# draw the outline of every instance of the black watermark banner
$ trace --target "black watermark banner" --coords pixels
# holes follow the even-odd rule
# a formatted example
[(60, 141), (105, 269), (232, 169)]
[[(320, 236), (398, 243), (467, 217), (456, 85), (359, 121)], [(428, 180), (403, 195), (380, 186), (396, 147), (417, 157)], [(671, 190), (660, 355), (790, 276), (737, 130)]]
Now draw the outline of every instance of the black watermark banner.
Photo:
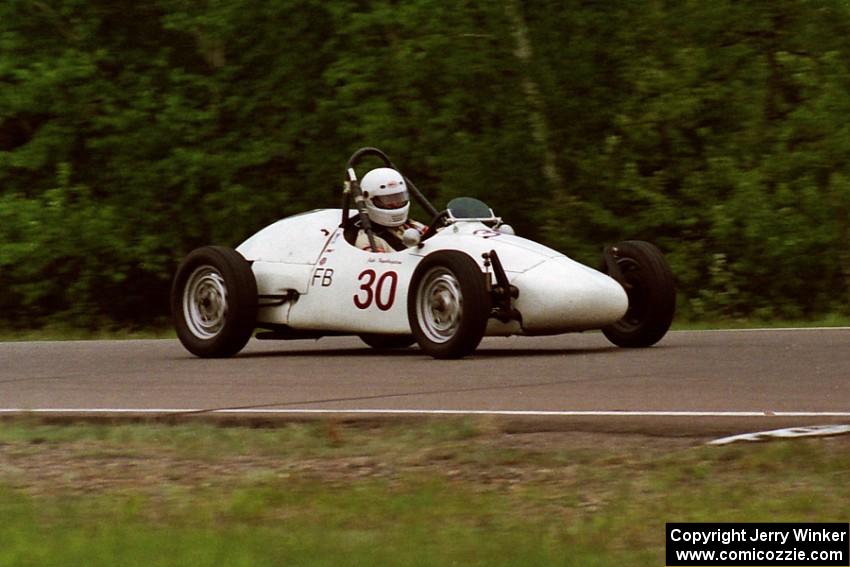
[(666, 523), (666, 566), (672, 567), (727, 566), (745, 567), (750, 566), (808, 566), (815, 567), (850, 566), (850, 526), (846, 523)]

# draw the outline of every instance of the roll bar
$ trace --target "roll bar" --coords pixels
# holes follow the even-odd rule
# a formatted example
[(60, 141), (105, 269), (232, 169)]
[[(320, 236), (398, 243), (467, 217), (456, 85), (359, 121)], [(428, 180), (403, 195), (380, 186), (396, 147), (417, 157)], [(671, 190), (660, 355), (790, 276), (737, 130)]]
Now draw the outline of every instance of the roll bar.
[[(345, 226), (349, 219), (349, 214), (352, 198), (357, 209), (362, 229), (366, 231), (372, 250), (376, 249), (372, 227), (365, 208), (365, 200), (354, 168), (358, 165), (363, 158), (373, 156), (382, 160), (385, 166), (400, 171), (383, 151), (373, 147), (363, 147), (354, 152), (349, 159), (346, 166), (343, 196), (341, 226)], [(416, 187), (411, 180), (402, 174), (404, 180), (413, 199), (432, 217), (438, 214), (437, 210)]]

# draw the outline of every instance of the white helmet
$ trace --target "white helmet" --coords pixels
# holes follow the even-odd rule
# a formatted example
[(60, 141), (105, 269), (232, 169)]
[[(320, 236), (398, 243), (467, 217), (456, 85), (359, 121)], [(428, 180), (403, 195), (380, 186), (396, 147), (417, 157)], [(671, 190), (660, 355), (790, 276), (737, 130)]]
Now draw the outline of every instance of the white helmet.
[(400, 226), (407, 221), (410, 204), (406, 184), (401, 174), (394, 169), (382, 167), (371, 170), (364, 175), (360, 183), (365, 199), (365, 207), (371, 221), (377, 224), (390, 227)]

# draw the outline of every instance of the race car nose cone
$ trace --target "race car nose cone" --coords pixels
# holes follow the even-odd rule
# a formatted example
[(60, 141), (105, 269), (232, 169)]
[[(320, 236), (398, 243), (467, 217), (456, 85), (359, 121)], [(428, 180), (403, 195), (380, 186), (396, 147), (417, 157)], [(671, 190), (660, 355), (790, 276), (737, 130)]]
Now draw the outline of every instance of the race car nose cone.
[(566, 257), (556, 257), (548, 260), (516, 277), (512, 282), (521, 291), (515, 305), (522, 315), (522, 328), (528, 334), (548, 334), (601, 328), (617, 321), (624, 316), (628, 308), (628, 297), (620, 284), (606, 275)]

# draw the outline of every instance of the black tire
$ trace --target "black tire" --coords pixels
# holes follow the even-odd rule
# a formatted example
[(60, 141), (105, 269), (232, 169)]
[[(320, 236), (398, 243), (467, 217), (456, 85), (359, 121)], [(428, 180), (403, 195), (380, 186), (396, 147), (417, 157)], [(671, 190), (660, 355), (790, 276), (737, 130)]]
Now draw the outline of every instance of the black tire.
[(196, 249), (187, 256), (178, 268), (171, 288), (171, 311), (178, 338), (187, 350), (200, 357), (211, 358), (229, 357), (240, 351), (250, 338), (256, 325), (257, 307), (257, 290), (256, 281), (249, 262), (236, 251), (225, 247), (209, 246)]
[[(452, 359), (461, 358), (473, 352), (479, 344), (485, 332), (490, 310), (490, 299), (483, 273), (476, 262), (468, 255), (458, 251), (444, 250), (434, 252), (423, 259), (413, 274), (408, 293), (408, 315), (413, 337), (426, 354), (439, 359)], [(438, 295), (440, 304), (435, 304)]]
[(661, 251), (651, 243), (640, 241), (625, 241), (614, 246), (612, 250), (624, 281), (620, 282), (625, 287), (629, 302), (628, 311), (621, 320), (601, 330), (605, 336), (617, 346), (630, 348), (649, 347), (658, 342), (667, 332), (672, 322), (675, 311), (676, 297), (676, 289), (673, 275)]
[(393, 335), (371, 334), (363, 334), (359, 336), (365, 344), (375, 349), (380, 350), (402, 349), (410, 346), (416, 342), (412, 335)]

